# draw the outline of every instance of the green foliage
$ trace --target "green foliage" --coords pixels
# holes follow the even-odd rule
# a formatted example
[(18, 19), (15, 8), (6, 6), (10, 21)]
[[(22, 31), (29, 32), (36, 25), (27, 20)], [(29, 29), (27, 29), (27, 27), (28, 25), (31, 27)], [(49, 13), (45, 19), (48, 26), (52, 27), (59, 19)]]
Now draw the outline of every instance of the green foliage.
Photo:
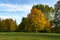
[(45, 11), (44, 7), (45, 9), (44, 5), (40, 4), (37, 5), (35, 5), (31, 8), (37, 8), (37, 9), (42, 11), (43, 12)]
[(23, 16), (22, 21), (18, 26), (18, 31), (23, 31), (21, 32), (25, 31), (25, 27), (27, 22), (26, 17), (25, 19)]
[(54, 14), (54, 9), (53, 8), (48, 6), (49, 5), (38, 4), (39, 5), (35, 5), (31, 8), (36, 8), (41, 11), (43, 11), (41, 12), (45, 14), (44, 15), (49, 21), (49, 19), (51, 16), (50, 16), (52, 12), (52, 16)]
[(60, 33), (60, 1), (58, 1), (55, 5), (55, 14), (54, 18), (55, 18), (53, 23), (55, 24), (53, 26), (55, 27), (52, 28), (53, 32)]

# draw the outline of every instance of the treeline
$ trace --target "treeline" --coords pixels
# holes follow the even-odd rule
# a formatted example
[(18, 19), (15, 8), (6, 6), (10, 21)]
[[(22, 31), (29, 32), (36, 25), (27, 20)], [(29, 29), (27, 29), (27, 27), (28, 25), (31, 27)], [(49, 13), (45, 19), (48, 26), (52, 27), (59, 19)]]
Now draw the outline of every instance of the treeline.
[[(28, 14), (27, 17), (23, 17), (21, 23), (19, 25), (17, 25), (16, 20), (10, 19), (11, 18), (3, 20), (0, 19), (0, 30), (1, 32), (46, 32), (46, 33), (52, 32), (52, 33), (55, 32), (55, 33), (60, 33), (60, 24), (59, 23), (60, 21), (58, 20), (58, 21), (56, 21), (57, 20), (57, 16), (60, 14), (58, 13), (58, 8), (56, 8), (56, 5), (58, 5), (58, 3), (60, 3), (60, 2), (57, 2), (57, 4), (55, 5), (55, 8), (51, 7), (47, 5), (39, 4), (38, 5), (35, 5), (32, 7), (31, 12)], [(58, 15), (56, 15), (58, 13)], [(52, 16), (54, 16), (53, 18)], [(59, 19), (60, 17), (58, 18)], [(57, 9), (57, 10), (56, 10)], [(52, 15), (52, 16), (51, 16)]]

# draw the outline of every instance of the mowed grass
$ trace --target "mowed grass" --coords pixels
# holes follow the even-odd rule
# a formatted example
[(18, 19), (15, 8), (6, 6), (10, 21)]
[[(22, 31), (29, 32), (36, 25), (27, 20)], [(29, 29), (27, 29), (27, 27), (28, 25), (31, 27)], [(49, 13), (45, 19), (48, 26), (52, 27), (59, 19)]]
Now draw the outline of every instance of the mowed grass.
[(60, 34), (54, 33), (30, 33), (18, 32), (0, 32), (0, 40), (60, 40)]

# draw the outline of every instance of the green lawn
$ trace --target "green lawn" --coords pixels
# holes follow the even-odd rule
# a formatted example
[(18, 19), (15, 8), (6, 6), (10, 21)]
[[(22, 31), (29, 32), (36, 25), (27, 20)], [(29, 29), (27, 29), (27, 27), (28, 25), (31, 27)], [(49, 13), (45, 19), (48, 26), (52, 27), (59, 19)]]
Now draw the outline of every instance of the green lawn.
[(1, 32), (0, 35), (0, 40), (60, 40), (60, 34), (52, 33), (29, 33), (17, 32)]

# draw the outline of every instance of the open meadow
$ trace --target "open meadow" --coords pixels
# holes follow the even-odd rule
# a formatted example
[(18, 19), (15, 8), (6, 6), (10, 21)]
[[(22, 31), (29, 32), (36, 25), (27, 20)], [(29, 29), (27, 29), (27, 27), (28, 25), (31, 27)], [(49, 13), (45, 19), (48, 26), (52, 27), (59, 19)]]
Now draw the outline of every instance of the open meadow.
[(52, 33), (30, 33), (18, 32), (1, 32), (0, 35), (0, 40), (60, 40), (60, 34)]

